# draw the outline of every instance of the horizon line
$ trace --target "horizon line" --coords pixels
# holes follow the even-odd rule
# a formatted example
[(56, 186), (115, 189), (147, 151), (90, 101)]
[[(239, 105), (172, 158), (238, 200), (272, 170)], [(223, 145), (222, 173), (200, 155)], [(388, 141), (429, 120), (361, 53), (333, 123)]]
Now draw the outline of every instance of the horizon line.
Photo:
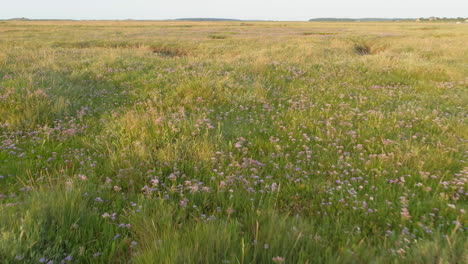
[(348, 20), (369, 20), (373, 19), (380, 20), (380, 19), (387, 20), (408, 20), (436, 18), (443, 19), (467, 19), (468, 17), (445, 17), (432, 16), (428, 17), (359, 17), (355, 18), (351, 17), (315, 17), (303, 20), (286, 20), (278, 19), (280, 20), (270, 19), (241, 19), (233, 18), (211, 17), (183, 17), (179, 18), (157, 19), (147, 19), (125, 18), (116, 18), (102, 19), (98, 18), (94, 19), (59, 18), (34, 18), (22, 17), (0, 18), (0, 20), (41, 20), (53, 20), (76, 21), (127, 21), (131, 20), (136, 21), (170, 21), (193, 20), (206, 20), (235, 21), (249, 21), (282, 22), (308, 22), (311, 20), (325, 19)]

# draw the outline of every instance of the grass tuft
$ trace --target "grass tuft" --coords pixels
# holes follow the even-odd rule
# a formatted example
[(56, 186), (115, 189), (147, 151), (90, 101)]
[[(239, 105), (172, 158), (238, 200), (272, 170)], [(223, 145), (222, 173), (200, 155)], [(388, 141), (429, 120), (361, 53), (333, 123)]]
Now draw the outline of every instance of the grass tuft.
[(384, 51), (387, 48), (381, 44), (376, 41), (378, 40), (366, 40), (361, 39), (357, 40), (353, 40), (353, 49), (354, 53), (361, 56), (370, 55), (374, 55)]
[(304, 32), (300, 34), (302, 35), (309, 36), (313, 35), (326, 36), (331, 35), (335, 35), (339, 33), (325, 32)]
[(207, 36), (212, 39), (225, 39), (228, 37), (225, 35), (214, 34), (212, 35)]
[(183, 49), (174, 47), (162, 46), (151, 46), (150, 49), (152, 52), (158, 55), (165, 57), (184, 57), (188, 55), (188, 52)]

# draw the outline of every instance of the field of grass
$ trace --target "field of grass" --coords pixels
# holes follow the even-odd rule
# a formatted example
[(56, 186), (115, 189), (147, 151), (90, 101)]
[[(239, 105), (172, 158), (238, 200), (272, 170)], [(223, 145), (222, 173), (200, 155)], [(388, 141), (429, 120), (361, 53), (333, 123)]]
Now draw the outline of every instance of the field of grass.
[(467, 263), (468, 125), (468, 24), (438, 23), (156, 22), (38, 22), (0, 21), (0, 263), (377, 263)]

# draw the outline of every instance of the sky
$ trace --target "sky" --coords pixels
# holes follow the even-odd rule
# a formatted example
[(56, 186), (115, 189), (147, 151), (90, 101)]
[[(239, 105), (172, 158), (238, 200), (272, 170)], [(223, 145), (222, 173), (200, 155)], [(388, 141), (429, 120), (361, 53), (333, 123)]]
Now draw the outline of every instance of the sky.
[(0, 19), (24, 17), (34, 19), (147, 19), (152, 20), (183, 18), (232, 18), (250, 20), (307, 20), (311, 18), (337, 17), (362, 18), (366, 17), (397, 18), (410, 18), (435, 16), (440, 17), (468, 17), (468, 0), (323, 0), (319, 1), (315, 0), (0, 0)]

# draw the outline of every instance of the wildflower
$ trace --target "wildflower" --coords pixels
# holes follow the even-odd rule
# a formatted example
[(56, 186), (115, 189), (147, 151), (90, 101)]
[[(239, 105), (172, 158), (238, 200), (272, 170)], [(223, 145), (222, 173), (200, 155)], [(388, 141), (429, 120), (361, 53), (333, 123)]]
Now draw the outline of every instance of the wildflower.
[(87, 180), (87, 176), (83, 175), (84, 174), (79, 174), (78, 177), (80, 179), (83, 181)]
[(399, 248), (401, 249), (397, 250), (397, 252), (399, 255), (403, 255), (407, 252), (402, 248)]
[(226, 182), (222, 181), (221, 181), (219, 185), (219, 186), (221, 189), (225, 188), (226, 184)]
[(177, 177), (174, 173), (171, 173), (168, 177), (169, 180), (174, 181), (178, 178)]
[(273, 257), (272, 260), (274, 263), (284, 263), (284, 261), (285, 261), (283, 257), (277, 256), (275, 257)]
[(271, 191), (273, 192), (277, 190), (278, 185), (276, 183), (272, 183), (271, 187)]
[(407, 208), (405, 207), (402, 208), (400, 213), (402, 217), (406, 219), (410, 219), (411, 217), (411, 216)]
[(97, 202), (104, 202), (102, 198), (98, 197), (94, 200)]
[(68, 179), (65, 184), (66, 184), (67, 189), (70, 189), (73, 185), (73, 181), (70, 179)]
[(149, 186), (145, 185), (141, 190), (147, 195), (149, 195), (147, 196), (151, 195), (154, 189), (150, 188)]
[(405, 196), (401, 196), (400, 199), (401, 204), (405, 207), (408, 205), (408, 201), (406, 197)]
[(409, 235), (410, 233), (408, 228), (404, 227), (402, 230), (402, 234), (405, 235)]
[(180, 201), (180, 206), (185, 208), (186, 206), (189, 201), (187, 198), (184, 198), (184, 199)]
[(152, 179), (151, 182), (152, 186), (154, 187), (158, 186), (159, 182), (159, 180), (157, 179)]
[(448, 208), (449, 207), (453, 209), (456, 209), (456, 206), (453, 204), (448, 204)]

